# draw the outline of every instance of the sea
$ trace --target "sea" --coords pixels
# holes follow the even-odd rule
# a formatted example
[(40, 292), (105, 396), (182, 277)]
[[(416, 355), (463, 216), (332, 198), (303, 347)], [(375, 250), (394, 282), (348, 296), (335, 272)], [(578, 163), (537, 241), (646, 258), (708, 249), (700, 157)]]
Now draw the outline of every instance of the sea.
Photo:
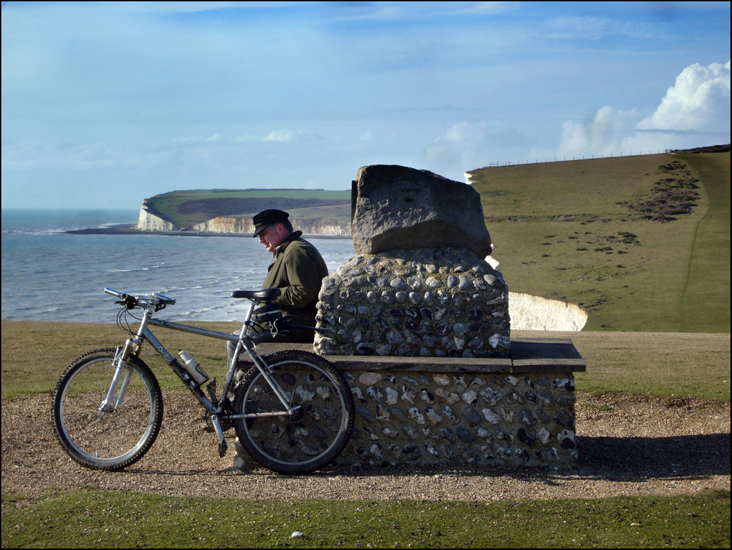
[[(175, 299), (177, 303), (158, 313), (155, 317), (176, 321), (240, 321), (248, 306), (245, 300), (230, 298), (231, 291), (260, 289), (272, 257), (256, 239), (246, 236), (176, 236), (149, 234), (74, 234), (67, 231), (136, 223), (140, 211), (112, 210), (61, 210), (2, 209), (2, 306), (2, 321), (38, 321), (114, 323), (119, 306), (114, 303), (115, 298), (102, 292), (105, 287), (131, 294), (148, 294), (156, 292)], [(351, 238), (304, 237), (319, 249), (331, 273), (356, 255)]]

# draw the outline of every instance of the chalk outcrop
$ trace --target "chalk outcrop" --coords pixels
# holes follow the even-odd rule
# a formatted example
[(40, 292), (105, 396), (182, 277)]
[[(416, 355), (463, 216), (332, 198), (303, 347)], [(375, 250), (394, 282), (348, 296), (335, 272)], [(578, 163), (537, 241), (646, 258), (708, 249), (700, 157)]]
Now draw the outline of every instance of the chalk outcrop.
[[(171, 223), (149, 212), (144, 205), (141, 209), (136, 228), (141, 231), (190, 231), (212, 233), (237, 234), (251, 234), (255, 231), (251, 218), (223, 217), (216, 217), (201, 223), (188, 226), (183, 226)], [(351, 226), (349, 221), (332, 220), (323, 218), (309, 219), (290, 218), (293, 226), (305, 234), (336, 236), (350, 236)]]
[(179, 231), (183, 228), (180, 226), (164, 220), (148, 211), (143, 203), (140, 212), (136, 228), (141, 231)]
[(509, 297), (509, 312), (511, 320), (512, 330), (559, 331), (581, 331), (588, 319), (588, 315), (586, 311), (576, 304), (558, 300), (553, 300), (527, 294), (510, 292)]
[[(554, 300), (522, 293), (509, 292), (509, 312), (512, 330), (552, 331), (581, 331), (588, 320), (588, 313), (578, 305), (573, 303), (559, 300)], [(501, 263), (490, 255), (484, 259), (495, 269)]]
[[(325, 235), (334, 236), (350, 236), (350, 223), (346, 221), (340, 221), (321, 219), (323, 218), (303, 220), (295, 218), (291, 218), (290, 220), (294, 228), (301, 231), (305, 234)], [(217, 217), (200, 224), (193, 225), (190, 230), (197, 231), (219, 233), (236, 233), (253, 234), (254, 230), (254, 226), (251, 218)]]

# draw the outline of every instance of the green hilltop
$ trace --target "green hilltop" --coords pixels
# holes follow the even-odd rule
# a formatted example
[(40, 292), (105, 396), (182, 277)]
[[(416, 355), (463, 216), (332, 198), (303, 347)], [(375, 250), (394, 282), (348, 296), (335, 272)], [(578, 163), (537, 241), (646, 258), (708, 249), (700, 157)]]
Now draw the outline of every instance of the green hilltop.
[(338, 191), (296, 189), (247, 189), (243, 190), (215, 189), (213, 190), (197, 190), (173, 191), (145, 199), (143, 207), (151, 214), (179, 226), (185, 227), (201, 223), (216, 217), (246, 218), (268, 208), (287, 210), (294, 219), (304, 219), (326, 218), (334, 220), (350, 220), (350, 190)]
[(580, 304), (590, 314), (585, 330), (685, 332), (730, 332), (730, 155), (728, 146), (725, 153), (688, 152), (484, 168), (469, 172), (473, 186), (481, 195), (486, 223), (495, 247), (492, 253), (511, 290)]

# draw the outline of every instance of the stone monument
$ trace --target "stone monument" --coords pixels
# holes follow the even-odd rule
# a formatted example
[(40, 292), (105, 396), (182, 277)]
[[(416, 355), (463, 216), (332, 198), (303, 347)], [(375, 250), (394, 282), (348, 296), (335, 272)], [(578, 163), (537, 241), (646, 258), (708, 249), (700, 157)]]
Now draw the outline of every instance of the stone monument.
[(352, 187), (352, 232), (356, 255), (323, 281), (317, 308), (317, 327), (331, 329), (329, 335), (316, 334), (314, 346), (316, 352), (325, 355), (364, 355), (480, 358), (485, 357), (507, 357), (510, 350), (510, 322), (508, 310), (508, 288), (501, 274), (483, 259), (492, 251), (490, 236), (485, 225), (479, 193), (467, 184), (447, 179), (431, 172), (393, 165), (371, 165), (360, 169)]

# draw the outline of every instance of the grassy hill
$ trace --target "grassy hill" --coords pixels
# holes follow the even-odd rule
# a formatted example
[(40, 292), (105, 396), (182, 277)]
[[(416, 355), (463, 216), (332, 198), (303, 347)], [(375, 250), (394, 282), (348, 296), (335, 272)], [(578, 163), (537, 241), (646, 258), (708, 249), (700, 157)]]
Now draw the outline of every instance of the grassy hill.
[(293, 189), (257, 189), (235, 190), (220, 189), (222, 190), (199, 190), (175, 191), (154, 196), (145, 200), (144, 205), (149, 212), (164, 220), (184, 227), (204, 222), (216, 217), (227, 217), (240, 218), (251, 217), (264, 209), (275, 208), (288, 211), (293, 218), (302, 219), (328, 218), (334, 220), (350, 220), (350, 191), (336, 191)]
[(474, 188), (481, 193), (486, 223), (495, 246), (493, 253), (511, 290), (579, 303), (591, 314), (585, 330), (659, 331), (664, 332), (730, 332), (730, 152), (718, 153), (694, 153), (690, 152), (484, 168), (470, 172)]
[[(495, 247), (493, 254), (512, 291), (574, 302), (587, 309), (590, 317), (585, 330), (684, 332), (730, 332), (730, 154), (728, 146), (723, 152), (679, 152), (675, 153), (482, 168), (470, 172), (473, 187), (481, 194), (486, 223)], [(295, 189), (265, 190), (250, 189), (177, 191), (145, 199), (146, 209), (163, 219), (186, 227), (218, 216), (249, 217), (266, 208), (286, 209), (294, 219), (326, 219), (347, 221), (350, 217), (351, 192)]]

